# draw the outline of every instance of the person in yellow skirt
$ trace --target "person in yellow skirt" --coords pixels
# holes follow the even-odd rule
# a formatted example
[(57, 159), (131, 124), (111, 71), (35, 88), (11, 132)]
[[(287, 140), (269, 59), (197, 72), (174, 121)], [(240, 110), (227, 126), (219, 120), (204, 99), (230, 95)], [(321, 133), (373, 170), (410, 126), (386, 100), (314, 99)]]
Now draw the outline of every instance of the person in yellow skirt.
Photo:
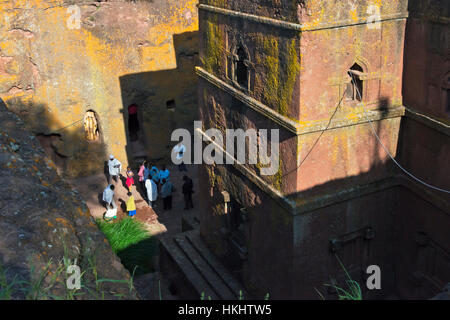
[(128, 199), (126, 202), (126, 207), (128, 212), (128, 216), (134, 218), (136, 214), (136, 209), (134, 197), (131, 192), (127, 192), (129, 193), (127, 194), (129, 198)]

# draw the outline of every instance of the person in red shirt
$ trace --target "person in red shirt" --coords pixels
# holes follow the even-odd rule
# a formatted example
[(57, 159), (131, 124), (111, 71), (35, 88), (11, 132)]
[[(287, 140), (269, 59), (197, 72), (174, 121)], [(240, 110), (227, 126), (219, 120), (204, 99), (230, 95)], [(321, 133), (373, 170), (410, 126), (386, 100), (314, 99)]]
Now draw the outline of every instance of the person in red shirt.
[(127, 176), (126, 183), (128, 190), (131, 191), (131, 186), (134, 185), (134, 177), (133, 179), (134, 174), (130, 167), (128, 165), (127, 169), (127, 173), (126, 171)]

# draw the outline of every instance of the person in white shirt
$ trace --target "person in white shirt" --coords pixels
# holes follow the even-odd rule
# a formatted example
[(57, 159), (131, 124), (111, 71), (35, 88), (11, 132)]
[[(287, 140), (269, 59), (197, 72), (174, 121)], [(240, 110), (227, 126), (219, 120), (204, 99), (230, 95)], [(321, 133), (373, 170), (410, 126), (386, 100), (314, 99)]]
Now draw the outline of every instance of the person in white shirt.
[[(173, 149), (176, 155), (176, 159), (178, 160), (182, 160), (184, 156), (186, 151), (186, 147), (182, 143), (178, 143)], [(184, 161), (181, 161), (181, 162), (178, 166), (180, 172), (183, 171), (187, 171), (187, 169), (184, 163)]]
[(116, 205), (114, 201), (114, 189), (115, 189), (114, 185), (108, 185), (103, 192), (102, 199), (106, 204), (108, 209), (108, 204), (110, 208), (116, 208)]
[(156, 207), (155, 203), (157, 199), (157, 186), (153, 180), (154, 179), (148, 178), (145, 183), (145, 186), (147, 190), (147, 195), (150, 208), (151, 207)]
[[(118, 177), (120, 174), (122, 166), (121, 162), (119, 160), (115, 159), (113, 155), (110, 155), (110, 158), (108, 162), (109, 174), (110, 178), (111, 176), (116, 183), (118, 181)], [(108, 184), (109, 182), (109, 176), (108, 178)]]

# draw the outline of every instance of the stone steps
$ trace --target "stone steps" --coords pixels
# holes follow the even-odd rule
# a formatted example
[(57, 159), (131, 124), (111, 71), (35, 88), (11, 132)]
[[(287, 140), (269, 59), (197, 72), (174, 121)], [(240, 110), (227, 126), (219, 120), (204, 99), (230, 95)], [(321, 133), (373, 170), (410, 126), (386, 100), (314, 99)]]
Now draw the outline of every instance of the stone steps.
[(245, 291), (243, 286), (224, 266), (214, 255), (206, 246), (204, 242), (201, 240), (200, 235), (198, 231), (190, 232), (185, 234), (187, 239), (199, 254), (203, 258), (226, 285), (233, 294), (236, 299), (241, 295), (240, 290), (244, 298), (248, 299), (250, 298), (247, 292)]
[[(202, 294), (214, 300), (238, 300), (239, 296), (239, 292), (243, 287), (208, 249), (201, 239), (198, 230), (193, 230), (176, 235), (171, 238), (166, 238), (161, 240), (162, 250), (165, 256), (170, 256), (171, 260), (165, 259), (161, 259), (161, 270), (176, 270), (182, 275), (177, 277), (177, 286), (183, 286), (186, 288), (180, 288), (180, 292), (189, 293), (193, 296), (189, 298), (199, 299)], [(243, 292), (244, 298), (250, 298)], [(167, 265), (171, 263), (176, 265)]]
[(200, 223), (197, 217), (196, 217), (189, 213), (184, 213), (182, 217), (182, 222), (181, 220), (182, 226), (182, 232), (190, 231), (195, 229), (199, 229), (200, 227)]
[[(166, 274), (169, 269), (173, 273), (168, 275), (169, 278), (174, 278), (177, 280), (173, 280), (173, 285), (177, 287), (183, 298), (190, 299), (199, 299), (203, 292), (208, 297), (215, 300), (219, 299), (213, 290), (183, 252), (176, 244), (173, 239), (169, 238), (170, 239), (161, 239), (162, 250), (161, 265), (161, 271)], [(174, 277), (173, 272), (177, 272), (182, 277)], [(171, 257), (169, 261), (166, 256)]]

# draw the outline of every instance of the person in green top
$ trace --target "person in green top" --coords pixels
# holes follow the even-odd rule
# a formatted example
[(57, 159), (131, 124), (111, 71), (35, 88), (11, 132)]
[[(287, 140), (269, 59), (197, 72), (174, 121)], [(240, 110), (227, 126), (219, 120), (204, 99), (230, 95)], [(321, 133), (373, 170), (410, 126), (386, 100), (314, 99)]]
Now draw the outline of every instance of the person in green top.
[(129, 198), (128, 199), (126, 202), (126, 206), (128, 213), (129, 216), (133, 218), (136, 214), (136, 209), (134, 197), (131, 192), (128, 192), (127, 194)]

